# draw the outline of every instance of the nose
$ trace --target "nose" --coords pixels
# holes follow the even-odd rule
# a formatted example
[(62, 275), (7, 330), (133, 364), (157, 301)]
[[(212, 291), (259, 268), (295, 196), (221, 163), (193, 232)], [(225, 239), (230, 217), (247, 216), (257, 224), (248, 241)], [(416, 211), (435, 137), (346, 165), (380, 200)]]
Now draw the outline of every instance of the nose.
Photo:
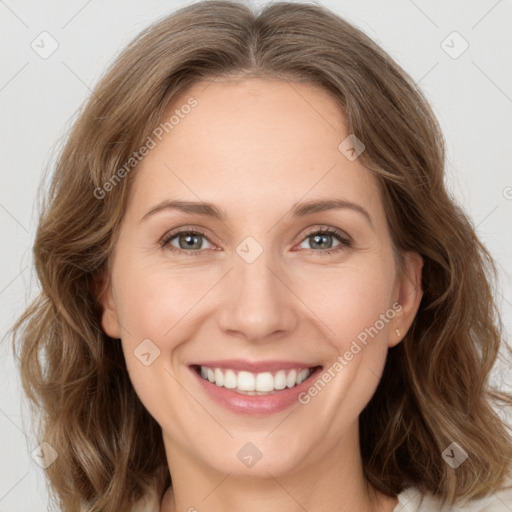
[(219, 325), (223, 332), (243, 338), (252, 342), (261, 342), (267, 340), (275, 340), (275, 336), (283, 336), (287, 332), (291, 332), (297, 326), (299, 319), (297, 308), (297, 300), (287, 279), (285, 266), (274, 259), (270, 250), (264, 250), (254, 261), (246, 260), (238, 254), (234, 254), (233, 268), (223, 281), (222, 299), (218, 312), (218, 319)]

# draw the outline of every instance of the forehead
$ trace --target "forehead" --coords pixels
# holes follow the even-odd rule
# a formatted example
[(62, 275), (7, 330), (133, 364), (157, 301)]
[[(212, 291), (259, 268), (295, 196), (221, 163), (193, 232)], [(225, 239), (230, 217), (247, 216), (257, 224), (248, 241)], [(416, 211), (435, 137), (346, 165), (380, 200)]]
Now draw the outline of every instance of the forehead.
[(168, 124), (161, 141), (155, 138), (156, 145), (137, 167), (129, 205), (140, 214), (159, 201), (174, 198), (213, 202), (243, 218), (244, 214), (253, 207), (286, 208), (299, 201), (327, 197), (339, 197), (349, 201), (356, 201), (382, 215), (382, 207), (375, 178), (358, 160), (351, 161), (339, 150), (339, 145), (349, 134), (340, 108), (333, 97), (322, 88), (309, 84), (250, 78), (236, 81), (221, 80), (210, 82), (198, 82), (175, 97), (161, 123), (173, 118), (172, 127)]

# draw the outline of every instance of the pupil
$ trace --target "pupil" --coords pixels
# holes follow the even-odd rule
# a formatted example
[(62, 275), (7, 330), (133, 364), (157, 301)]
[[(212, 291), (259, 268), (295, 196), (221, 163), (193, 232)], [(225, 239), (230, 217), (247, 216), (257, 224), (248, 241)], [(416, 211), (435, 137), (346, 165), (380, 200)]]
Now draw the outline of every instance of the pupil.
[[(314, 242), (314, 244), (312, 245), (318, 246), (322, 243), (321, 242), (326, 240), (328, 236), (330, 239), (331, 235), (324, 234), (326, 235), (318, 235), (318, 234), (313, 236)], [(328, 244), (328, 248), (330, 248), (332, 244)]]
[[(185, 244), (187, 248), (200, 248), (201, 243), (196, 241), (200, 238), (196, 235), (192, 235), (188, 234), (190, 235), (182, 235), (181, 240), (185, 239)], [(198, 246), (199, 247), (194, 247), (194, 245)]]

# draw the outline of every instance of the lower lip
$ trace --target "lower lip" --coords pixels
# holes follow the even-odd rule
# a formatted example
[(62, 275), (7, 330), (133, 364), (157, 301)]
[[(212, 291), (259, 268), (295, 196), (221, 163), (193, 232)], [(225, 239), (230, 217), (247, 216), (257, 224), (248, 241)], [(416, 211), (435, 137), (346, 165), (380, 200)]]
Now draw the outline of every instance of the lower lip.
[(288, 388), (265, 395), (247, 395), (239, 393), (227, 388), (218, 386), (211, 382), (202, 378), (198, 373), (194, 367), (189, 367), (207, 394), (214, 400), (229, 410), (240, 414), (251, 415), (265, 415), (272, 414), (283, 411), (298, 401), (298, 395), (307, 389), (316, 375), (321, 371), (321, 367), (316, 368), (307, 379), (300, 384), (292, 388)]

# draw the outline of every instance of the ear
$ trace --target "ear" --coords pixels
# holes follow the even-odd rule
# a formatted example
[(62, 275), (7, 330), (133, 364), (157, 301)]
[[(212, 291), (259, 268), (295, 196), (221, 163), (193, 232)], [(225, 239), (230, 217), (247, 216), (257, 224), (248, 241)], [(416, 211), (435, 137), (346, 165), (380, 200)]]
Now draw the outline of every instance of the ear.
[(101, 322), (102, 327), (105, 333), (112, 338), (120, 338), (120, 326), (112, 290), (111, 282), (106, 270), (102, 273), (94, 276), (93, 283), (93, 289), (95, 296), (102, 307)]
[(396, 294), (397, 298), (397, 303), (401, 305), (395, 309), (397, 311), (391, 328), (389, 334), (388, 347), (396, 346), (404, 337), (411, 326), (416, 315), (423, 295), (422, 284), (422, 277), (423, 259), (417, 252), (406, 252), (403, 256), (403, 268), (402, 273), (398, 277)]

